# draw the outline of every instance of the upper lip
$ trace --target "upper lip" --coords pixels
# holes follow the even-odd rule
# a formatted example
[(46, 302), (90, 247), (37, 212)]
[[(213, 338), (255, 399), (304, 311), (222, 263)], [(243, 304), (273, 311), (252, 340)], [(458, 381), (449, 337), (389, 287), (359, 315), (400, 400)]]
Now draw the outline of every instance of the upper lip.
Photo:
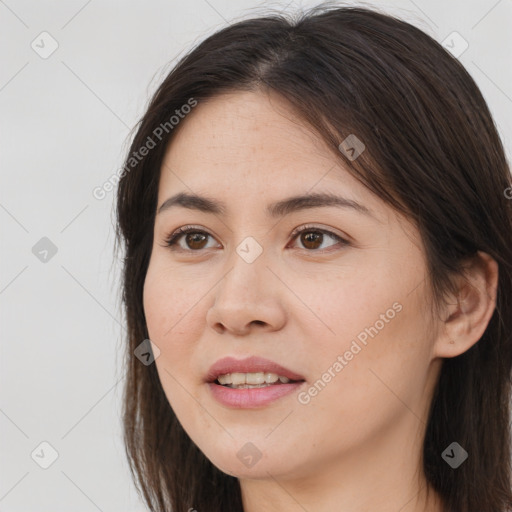
[(306, 380), (302, 376), (270, 360), (255, 356), (242, 359), (238, 359), (231, 357), (226, 357), (218, 360), (211, 366), (206, 377), (206, 382), (215, 382), (219, 376), (232, 373), (255, 373), (259, 372), (268, 373), (272, 373), (289, 378), (290, 380), (297, 381)]

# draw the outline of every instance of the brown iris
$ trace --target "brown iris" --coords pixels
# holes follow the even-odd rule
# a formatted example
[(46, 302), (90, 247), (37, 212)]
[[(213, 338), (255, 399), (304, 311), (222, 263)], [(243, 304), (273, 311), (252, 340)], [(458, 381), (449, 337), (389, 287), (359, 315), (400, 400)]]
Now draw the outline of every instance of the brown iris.
[(310, 231), (306, 231), (300, 234), (301, 241), (304, 246), (305, 247), (309, 249), (315, 249), (319, 247), (315, 246), (311, 247), (311, 244), (316, 244), (319, 240), (321, 245), (323, 234), (319, 232)]
[(195, 249), (199, 250), (203, 248), (203, 246), (199, 247), (193, 244), (201, 244), (201, 242), (203, 242), (207, 241), (207, 239), (208, 235), (201, 233), (196, 232), (194, 233), (190, 233), (185, 235), (186, 239), (186, 243), (191, 249)]

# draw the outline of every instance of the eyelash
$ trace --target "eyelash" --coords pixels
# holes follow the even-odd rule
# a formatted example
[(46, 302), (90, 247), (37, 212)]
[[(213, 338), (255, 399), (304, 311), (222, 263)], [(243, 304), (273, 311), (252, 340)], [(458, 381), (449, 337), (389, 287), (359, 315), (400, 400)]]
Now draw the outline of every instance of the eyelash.
[[(180, 238), (184, 235), (190, 233), (199, 233), (213, 237), (211, 234), (194, 226), (187, 225), (180, 228), (173, 232), (170, 236), (165, 239), (165, 247), (169, 248), (173, 251), (178, 251), (194, 253), (199, 253), (203, 251), (203, 249), (196, 250), (177, 248), (176, 245)], [(336, 239), (342, 247), (349, 245), (348, 241), (336, 234), (328, 230), (322, 229), (312, 225), (307, 225), (294, 230), (291, 235), (293, 241), (297, 238), (304, 232), (318, 232)], [(315, 249), (311, 250), (307, 249), (301, 249), (309, 252), (322, 252), (328, 250), (336, 245), (335, 244), (327, 249)]]

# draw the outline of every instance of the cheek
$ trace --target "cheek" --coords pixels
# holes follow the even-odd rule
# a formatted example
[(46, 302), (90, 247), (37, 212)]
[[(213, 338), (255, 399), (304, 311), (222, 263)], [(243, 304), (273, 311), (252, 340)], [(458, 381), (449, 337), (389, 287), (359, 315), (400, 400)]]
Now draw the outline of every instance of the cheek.
[(143, 305), (149, 337), (159, 348), (160, 354), (155, 361), (161, 382), (167, 396), (173, 407), (189, 396), (183, 392), (183, 385), (190, 393), (196, 393), (195, 385), (198, 380), (197, 369), (193, 364), (198, 355), (198, 342), (204, 329), (204, 318), (206, 317), (204, 297), (204, 289), (209, 290), (198, 280), (184, 282), (178, 271), (168, 269), (156, 259), (150, 263), (144, 284), (143, 295)]
[[(394, 315), (393, 303), (397, 302), (403, 305), (410, 298), (406, 295), (418, 285), (418, 277), (422, 272), (417, 253), (405, 260), (398, 249), (394, 252), (374, 250), (362, 251), (348, 251), (338, 262), (315, 267), (313, 271), (305, 265), (286, 276), (287, 282), (292, 283), (293, 294), (299, 299), (295, 308), (296, 312), (304, 309), (302, 317), (306, 316), (310, 320), (309, 324), (317, 329), (317, 334), (328, 339), (340, 340), (341, 346), (348, 337), (353, 337), (378, 322), (379, 331), (387, 330), (388, 322), (383, 329), (380, 317), (390, 310), (389, 317)], [(297, 317), (298, 322), (303, 321)]]
[[(341, 451), (359, 443), (364, 443), (370, 438), (389, 428), (394, 428), (401, 418), (417, 421), (414, 415), (421, 414), (421, 403), (424, 397), (429, 364), (428, 349), (428, 338), (422, 326), (415, 304), (409, 301), (377, 332), (370, 329), (378, 318), (368, 311), (356, 321), (348, 315), (345, 323), (340, 316), (338, 323), (339, 332), (346, 332), (338, 342), (324, 346), (315, 363), (314, 378), (302, 399), (299, 413), (304, 423), (314, 430), (321, 425), (322, 436), (315, 436), (315, 450), (326, 453), (332, 450), (333, 442)], [(356, 336), (361, 333), (367, 334), (366, 343), (362, 343)], [(382, 312), (380, 307), (373, 307), (371, 311)], [(341, 363), (337, 356), (343, 357)]]
[(196, 389), (192, 384), (195, 378), (196, 372), (190, 363), (194, 358), (195, 345), (193, 339), (199, 339), (200, 323), (197, 316), (200, 305), (191, 290), (183, 291), (175, 281), (175, 272), (172, 277), (165, 278), (166, 271), (161, 272), (157, 265), (150, 265), (144, 284), (143, 297), (143, 304), (149, 337), (158, 347), (160, 351), (155, 363), (160, 382), (168, 401), (181, 423), (188, 426), (194, 423), (194, 415), (190, 414), (191, 409), (190, 405), (191, 395), (195, 397)]
[(156, 258), (150, 264), (145, 280), (143, 292), (143, 304), (146, 321), (150, 338), (163, 350), (172, 345), (181, 345), (176, 341), (182, 338), (193, 336), (195, 330), (200, 328), (199, 314), (201, 306), (201, 299), (204, 295), (203, 287), (198, 279), (193, 283), (183, 283), (180, 279), (180, 273), (169, 269)]
[[(304, 337), (309, 340), (309, 348), (305, 349), (315, 356), (310, 359), (313, 379), (321, 391), (310, 400), (320, 407), (331, 401), (339, 406), (342, 416), (348, 417), (356, 411), (363, 415), (373, 408), (377, 411), (384, 411), (391, 406), (402, 406), (400, 400), (415, 400), (420, 396), (427, 377), (434, 335), (429, 331), (425, 306), (425, 286), (418, 286), (418, 269), (403, 267), (401, 273), (392, 268), (346, 273), (343, 278), (324, 286), (321, 294), (309, 295), (311, 308), (323, 322), (312, 320)], [(319, 327), (324, 334), (319, 337)]]

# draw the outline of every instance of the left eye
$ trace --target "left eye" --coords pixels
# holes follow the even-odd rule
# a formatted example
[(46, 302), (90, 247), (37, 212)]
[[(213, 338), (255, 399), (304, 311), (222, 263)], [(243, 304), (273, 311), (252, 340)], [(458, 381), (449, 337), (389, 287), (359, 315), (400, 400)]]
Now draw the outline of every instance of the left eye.
[[(345, 246), (349, 244), (349, 242), (338, 235), (329, 231), (312, 226), (306, 226), (294, 231), (292, 234), (292, 240), (299, 239), (306, 249), (318, 250), (319, 248), (316, 244), (320, 241), (320, 246), (324, 239), (325, 236), (329, 237), (337, 242), (341, 246)], [(331, 244), (329, 247), (337, 244)]]
[[(204, 243), (211, 235), (204, 231), (191, 226), (184, 226), (171, 234), (165, 241), (165, 246), (170, 248), (174, 251), (183, 251), (196, 252), (209, 247), (205, 247)], [(306, 226), (296, 230), (291, 235), (293, 240), (299, 238), (304, 248), (311, 252), (321, 249), (318, 244), (322, 245), (325, 236), (329, 237), (336, 241), (341, 246), (345, 246), (350, 243), (338, 235), (326, 230), (311, 226)], [(183, 247), (180, 243), (185, 234), (185, 242), (188, 247)], [(337, 244), (331, 244), (329, 247)]]

